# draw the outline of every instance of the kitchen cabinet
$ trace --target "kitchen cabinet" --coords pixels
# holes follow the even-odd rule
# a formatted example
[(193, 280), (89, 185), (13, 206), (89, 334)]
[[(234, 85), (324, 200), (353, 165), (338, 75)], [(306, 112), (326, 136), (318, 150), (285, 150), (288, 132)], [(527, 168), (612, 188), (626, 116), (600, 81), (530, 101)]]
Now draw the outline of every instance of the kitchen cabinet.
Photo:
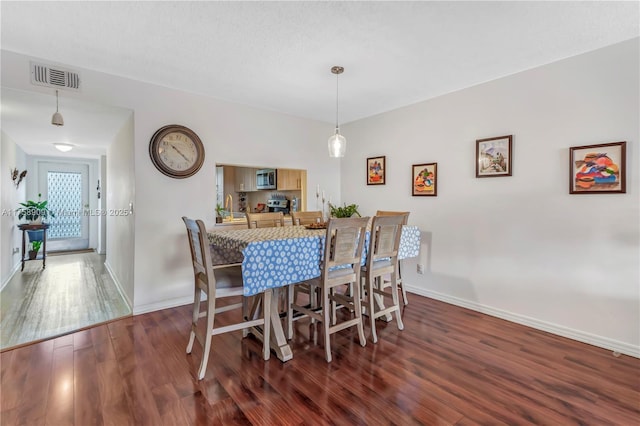
[(277, 190), (298, 190), (302, 189), (302, 179), (300, 170), (288, 169), (277, 169)]
[(257, 168), (235, 167), (235, 192), (252, 192), (257, 191), (256, 182), (256, 174)]

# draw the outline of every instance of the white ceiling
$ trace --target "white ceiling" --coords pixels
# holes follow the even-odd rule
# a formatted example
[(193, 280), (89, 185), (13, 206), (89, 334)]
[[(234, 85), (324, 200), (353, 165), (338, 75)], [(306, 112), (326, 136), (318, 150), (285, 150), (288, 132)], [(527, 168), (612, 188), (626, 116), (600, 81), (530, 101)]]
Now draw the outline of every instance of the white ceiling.
[[(41, 58), (72, 67), (86, 68), (244, 104), (332, 123), (335, 119), (336, 82), (330, 66), (343, 65), (346, 72), (340, 76), (340, 122), (344, 123), (373, 115), (639, 36), (639, 2), (200, 2), (23, 2), (1, 1), (1, 43), (3, 49)], [(46, 114), (50, 120), (56, 98), (45, 96)], [(2, 108), (14, 98), (5, 96), (3, 90)], [(71, 114), (71, 105), (64, 105), (63, 115)]]

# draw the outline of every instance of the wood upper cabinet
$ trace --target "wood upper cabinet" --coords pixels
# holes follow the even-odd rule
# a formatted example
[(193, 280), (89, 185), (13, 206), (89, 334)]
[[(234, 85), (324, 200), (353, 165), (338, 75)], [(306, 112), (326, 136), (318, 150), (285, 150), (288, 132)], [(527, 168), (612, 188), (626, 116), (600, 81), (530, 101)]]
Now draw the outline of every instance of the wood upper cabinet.
[(302, 189), (302, 183), (301, 172), (300, 170), (284, 169), (277, 169), (277, 190), (298, 190)]
[(252, 192), (257, 191), (256, 178), (256, 173), (258, 169), (254, 168), (236, 167), (235, 170), (235, 192)]

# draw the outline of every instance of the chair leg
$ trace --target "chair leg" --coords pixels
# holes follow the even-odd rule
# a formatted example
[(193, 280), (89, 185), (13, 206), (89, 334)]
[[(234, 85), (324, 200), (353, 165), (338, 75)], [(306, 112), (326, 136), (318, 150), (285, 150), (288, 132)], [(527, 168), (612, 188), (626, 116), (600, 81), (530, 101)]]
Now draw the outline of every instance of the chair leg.
[(366, 338), (364, 332), (363, 320), (362, 316), (361, 293), (361, 288), (358, 281), (356, 281), (355, 285), (350, 285), (351, 289), (351, 294), (353, 302), (354, 308), (354, 313), (355, 317), (359, 320), (356, 325), (357, 325), (358, 332), (361, 346), (365, 347), (366, 343)]
[(327, 363), (332, 361), (330, 343), (330, 332), (329, 334), (330, 323), (331, 303), (329, 297), (329, 291), (330, 291), (327, 287), (323, 287), (323, 302), (322, 306), (323, 316), (323, 324), (325, 344), (325, 351)]
[(206, 328), (205, 343), (203, 350), (202, 358), (201, 363), (198, 374), (198, 380), (202, 380), (205, 375), (209, 357), (211, 345), (213, 325), (214, 325), (215, 311), (215, 298), (211, 297), (208, 297), (207, 302)]
[(368, 311), (371, 330), (371, 334), (373, 343), (377, 343), (377, 336), (376, 327), (375, 320), (376, 322), (375, 313), (375, 301), (374, 290), (375, 282), (376, 278), (373, 278), (367, 275), (366, 282), (366, 289), (368, 298), (369, 312)]
[(287, 286), (287, 296), (288, 300), (287, 307), (287, 339), (290, 340), (293, 338), (293, 316), (294, 312), (292, 308), (292, 304), (294, 303), (295, 299), (295, 294), (297, 293), (294, 288), (294, 284)]
[(271, 314), (273, 293), (273, 289), (267, 289), (263, 294), (263, 313), (264, 317), (263, 336), (263, 358), (265, 361), (270, 359), (270, 345), (271, 323)]
[[(337, 303), (335, 299), (331, 299), (331, 321), (332, 319), (331, 325), (335, 325), (337, 322), (337, 313), (336, 315), (337, 309)], [(335, 288), (331, 288), (330, 292), (332, 296), (335, 294)]]
[(192, 351), (194, 341), (196, 336), (197, 322), (199, 318), (201, 297), (201, 293), (200, 289), (196, 286), (194, 297), (194, 301), (192, 317), (192, 322), (190, 335), (189, 340), (186, 351), (189, 355)]
[(394, 272), (391, 274), (392, 288), (392, 297), (393, 303), (396, 309), (395, 309), (397, 325), (399, 330), (403, 330), (404, 328), (403, 322), (401, 316), (399, 301), (398, 294), (398, 289), (397, 278)]
[(404, 303), (405, 306), (409, 304), (406, 291), (403, 281), (402, 283), (401, 264), (401, 260), (398, 260), (397, 267), (398, 272), (397, 277), (397, 282), (402, 293), (403, 305)]

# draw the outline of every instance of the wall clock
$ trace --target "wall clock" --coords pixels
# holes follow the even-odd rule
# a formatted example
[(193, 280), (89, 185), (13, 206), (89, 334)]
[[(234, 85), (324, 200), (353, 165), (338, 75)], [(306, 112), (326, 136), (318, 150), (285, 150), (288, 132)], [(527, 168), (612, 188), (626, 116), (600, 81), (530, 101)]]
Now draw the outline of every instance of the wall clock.
[(193, 131), (186, 127), (179, 125), (167, 125), (157, 130), (151, 138), (149, 146), (149, 152), (152, 162), (158, 170), (167, 176), (180, 179), (189, 177), (198, 172), (204, 161), (205, 154), (203, 145), (200, 139)]

